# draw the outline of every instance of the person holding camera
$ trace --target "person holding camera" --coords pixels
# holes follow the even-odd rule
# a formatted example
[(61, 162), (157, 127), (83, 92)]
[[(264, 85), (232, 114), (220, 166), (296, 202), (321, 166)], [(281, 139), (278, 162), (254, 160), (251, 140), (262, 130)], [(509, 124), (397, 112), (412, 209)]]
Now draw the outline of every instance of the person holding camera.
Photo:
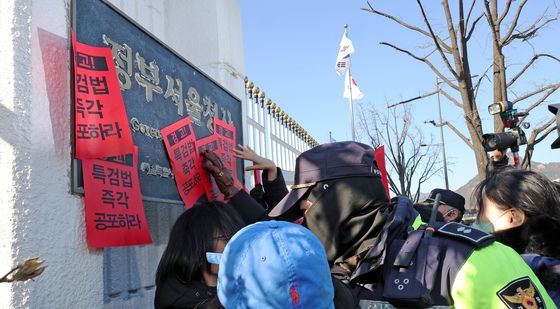
[(488, 177), (493, 174), (497, 173), (501, 171), (506, 167), (509, 166), (509, 159), (507, 155), (506, 156), (507, 150), (507, 148), (503, 149), (496, 149), (492, 151), (489, 162), (488, 163), (486, 169), (487, 177)]

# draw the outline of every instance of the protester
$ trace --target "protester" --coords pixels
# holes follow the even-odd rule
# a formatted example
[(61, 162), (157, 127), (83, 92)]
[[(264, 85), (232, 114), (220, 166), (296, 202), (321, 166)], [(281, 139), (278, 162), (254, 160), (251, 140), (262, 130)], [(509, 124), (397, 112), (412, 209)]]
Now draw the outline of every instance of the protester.
[(554, 305), (542, 285), (528, 266), (514, 250), (492, 240), (493, 236), (454, 222), (418, 229), (422, 223), (410, 200), (402, 197), (389, 204), (373, 155), (373, 149), (366, 145), (354, 142), (338, 142), (318, 146), (301, 154), (296, 160), (295, 177), (291, 192), (282, 199), (268, 215), (259, 204), (254, 201), (244, 192), (232, 187), (231, 172), (226, 169), (216, 155), (211, 152), (204, 152), (204, 168), (210, 172), (216, 180), (221, 191), (231, 198), (230, 202), (248, 223), (263, 220), (293, 220), (304, 215), (303, 225), (310, 229), (321, 241), (326, 251), (332, 273), (349, 284), (359, 299), (362, 308), (396, 305), (400, 307), (431, 306), (454, 306), (458, 308), (499, 308), (512, 305), (507, 298), (517, 293), (517, 289), (530, 289), (534, 292), (532, 300), (539, 308)]
[(227, 244), (222, 255), (217, 257), (219, 264), (218, 283), (217, 290), (219, 299), (225, 308), (299, 308), (334, 309), (334, 295), (333, 284), (325, 252), (319, 240), (308, 230), (296, 224), (278, 221), (267, 221), (256, 223), (248, 226), (239, 231)]
[(222, 252), (228, 240), (239, 230), (244, 226), (242, 219), (230, 206), (219, 202), (198, 204), (181, 214), (172, 228), (167, 246), (162, 256), (157, 270), (156, 279), (155, 308), (204, 308), (216, 294), (218, 267), (207, 262), (206, 252)]
[[(261, 201), (273, 207), (288, 194), (287, 187), (283, 177), (282, 170), (276, 166), (273, 161), (262, 157), (258, 155), (248, 146), (238, 145), (237, 149), (234, 149), (234, 155), (240, 159), (251, 161), (253, 165), (249, 165), (244, 169), (247, 171), (262, 170), (262, 180), (264, 193)], [(246, 220), (248, 224), (259, 221), (274, 219), (266, 213), (260, 211), (257, 207), (252, 206), (251, 200), (247, 199), (245, 194), (241, 193), (235, 195), (230, 202), (243, 216)], [(351, 309), (358, 307), (358, 301), (349, 289), (339, 280), (333, 277), (333, 281), (335, 292), (335, 308)], [(213, 154), (208, 152), (202, 155), (212, 158), (206, 162), (206, 166), (210, 165), (210, 168), (216, 170), (217, 165), (222, 166), (220, 160), (216, 158)], [(296, 221), (301, 223), (301, 218)], [(271, 210), (267, 208), (267, 213)], [(228, 170), (224, 173), (228, 174)], [(215, 164), (210, 163), (215, 161)]]
[[(461, 222), (463, 215), (465, 211), (465, 200), (463, 196), (450, 190), (444, 189), (433, 189), (430, 193), (428, 198), (423, 201), (415, 206), (422, 216), (424, 208), (430, 209), (435, 200), (436, 194), (440, 193), (440, 205), (437, 210), (441, 215), (442, 220), (445, 222)], [(424, 222), (429, 222), (425, 214), (430, 212), (424, 212), (424, 216), (422, 218)]]
[[(374, 242), (384, 222), (385, 211), (388, 201), (374, 158), (373, 150), (369, 146), (354, 142), (340, 142), (318, 146), (301, 154), (296, 160), (295, 183), (288, 195), (285, 184), (273, 164), (266, 164), (269, 179), (272, 171), (277, 178), (270, 188), (264, 180), (266, 194), (277, 196), (284, 194), (283, 199), (277, 203), (274, 209), (268, 214), (260, 207), (249, 207), (257, 203), (251, 203), (247, 194), (241, 193), (239, 188), (234, 188), (230, 173), (216, 155), (209, 151), (201, 153), (205, 158), (203, 167), (213, 175), (221, 191), (231, 198), (230, 202), (238, 211), (247, 224), (272, 218), (289, 221), (294, 221), (304, 216), (304, 223), (323, 243), (330, 264), (343, 266), (346, 273), (350, 273), (358, 260), (357, 256), (366, 252)], [(301, 207), (291, 207), (301, 200)], [(265, 164), (256, 164), (255, 167)]]
[(487, 177), (495, 173), (498, 173), (503, 170), (509, 166), (509, 159), (507, 155), (506, 156), (507, 149), (508, 148), (504, 149), (497, 149), (493, 150), (490, 157), (486, 167), (486, 171)]
[(477, 221), (474, 226), (493, 234), (497, 240), (513, 248), (519, 253), (530, 254), (523, 256), (533, 269), (557, 305), (560, 305), (560, 241), (558, 237), (560, 233), (560, 196), (554, 184), (544, 176), (534, 171), (517, 169), (507, 169), (492, 175), (480, 183), (474, 191), (475, 200), (479, 210)]

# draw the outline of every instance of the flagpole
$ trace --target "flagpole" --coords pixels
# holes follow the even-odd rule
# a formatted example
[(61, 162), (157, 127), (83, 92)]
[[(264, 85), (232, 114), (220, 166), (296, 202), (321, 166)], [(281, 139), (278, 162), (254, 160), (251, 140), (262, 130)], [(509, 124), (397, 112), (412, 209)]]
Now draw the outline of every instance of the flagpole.
[[(352, 134), (352, 140), (356, 142), (356, 136), (354, 122), (353, 107), (352, 86), (353, 83), (350, 69), (351, 65), (348, 66), (349, 86), (349, 110), (351, 126)], [(346, 36), (348, 36), (348, 24), (345, 24), (344, 27)]]

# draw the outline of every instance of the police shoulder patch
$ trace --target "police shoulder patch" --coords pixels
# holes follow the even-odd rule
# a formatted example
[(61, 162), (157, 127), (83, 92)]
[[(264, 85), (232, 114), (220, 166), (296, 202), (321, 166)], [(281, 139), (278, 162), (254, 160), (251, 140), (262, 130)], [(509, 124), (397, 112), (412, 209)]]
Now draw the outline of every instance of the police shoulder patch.
[(474, 245), (478, 248), (486, 246), (494, 241), (494, 236), (486, 233), (477, 229), (459, 223), (453, 222), (448, 222), (436, 230), (436, 233), (443, 234), (452, 237), (459, 238), (468, 242)]
[(507, 308), (514, 309), (523, 309), (532, 308), (537, 309), (546, 308), (544, 301), (540, 293), (529, 277), (522, 277), (511, 282), (499, 291), (496, 294), (506, 306)]

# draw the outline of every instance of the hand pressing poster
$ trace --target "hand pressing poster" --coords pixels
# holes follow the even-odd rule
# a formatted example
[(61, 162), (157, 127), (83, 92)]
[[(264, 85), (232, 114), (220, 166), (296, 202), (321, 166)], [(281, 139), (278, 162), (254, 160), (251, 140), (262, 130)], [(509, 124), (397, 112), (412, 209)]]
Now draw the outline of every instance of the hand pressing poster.
[(198, 152), (196, 145), (196, 139), (189, 116), (162, 129), (161, 131), (174, 174), (176, 183), (181, 197), (187, 208), (192, 207), (197, 200), (204, 194), (205, 190), (203, 183), (208, 181), (207, 174), (202, 167), (202, 160)]

